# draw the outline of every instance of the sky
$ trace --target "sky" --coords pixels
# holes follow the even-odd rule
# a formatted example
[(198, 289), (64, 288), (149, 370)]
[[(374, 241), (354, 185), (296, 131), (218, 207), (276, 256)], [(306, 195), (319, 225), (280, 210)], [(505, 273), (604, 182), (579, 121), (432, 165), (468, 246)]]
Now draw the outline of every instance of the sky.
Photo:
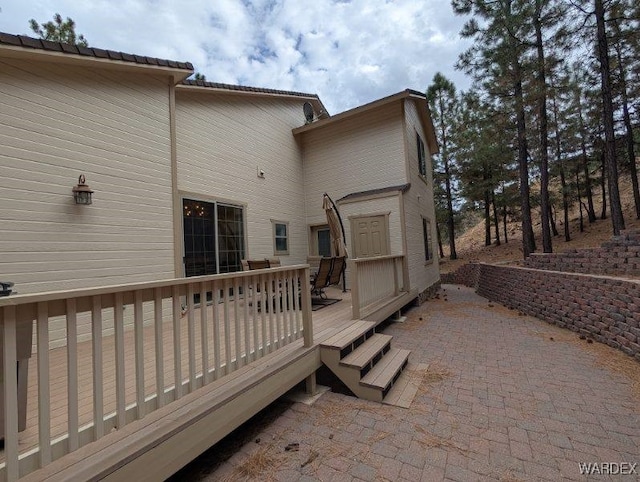
[(0, 32), (34, 36), (27, 21), (34, 17), (40, 24), (52, 19), (55, 12), (76, 21), (76, 33), (85, 35), (90, 46), (154, 57), (190, 62), (209, 81), (318, 94), (331, 115), (409, 88), (424, 92), (438, 70), (453, 81), (459, 90), (468, 90), (471, 81), (454, 67), (459, 54), (469, 47), (469, 41), (460, 39), (459, 32), (466, 18), (454, 16), (449, 0), (0, 0)]

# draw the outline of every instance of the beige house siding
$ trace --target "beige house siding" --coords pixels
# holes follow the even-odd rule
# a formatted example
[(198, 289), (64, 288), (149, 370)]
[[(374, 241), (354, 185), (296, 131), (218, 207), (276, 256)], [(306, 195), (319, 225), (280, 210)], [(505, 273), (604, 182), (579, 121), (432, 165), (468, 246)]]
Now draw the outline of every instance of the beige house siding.
[[(19, 292), (28, 293), (158, 279), (171, 277), (173, 256), (167, 85), (163, 80), (151, 77), (128, 75), (124, 79), (116, 73), (62, 68), (42, 63), (35, 67), (16, 61), (0, 60), (0, 168), (3, 174), (0, 178), (0, 222), (2, 226), (0, 270), (3, 279), (14, 281)], [(94, 204), (90, 206), (75, 206), (71, 191), (80, 174), (85, 174), (87, 182), (94, 191)]]
[(400, 103), (394, 103), (367, 113), (365, 118), (360, 116), (300, 134), (304, 150), (304, 193), (308, 224), (321, 223), (325, 221), (325, 215), (322, 209), (322, 196), (325, 191), (335, 200), (351, 193), (406, 183), (406, 175), (402, 168), (404, 161), (402, 119)]
[[(173, 278), (173, 253), (168, 104), (168, 78), (134, 74), (121, 75), (117, 72), (40, 63), (36, 65), (17, 60), (0, 59), (0, 230), (0, 278), (12, 281), (20, 294)], [(88, 207), (75, 205), (71, 190), (82, 173), (94, 192), (94, 203)], [(54, 347), (64, 339), (64, 323), (52, 323), (51, 342)], [(85, 321), (78, 327), (82, 338), (89, 334), (89, 325)]]
[[(273, 227), (272, 220), (289, 223), (289, 255), (279, 255), (283, 265), (306, 262), (308, 238), (303, 206), (304, 201), (301, 151), (290, 130), (304, 124), (302, 106), (305, 99), (272, 98), (267, 96), (220, 94), (178, 87), (176, 92), (177, 155), (178, 161), (178, 187), (182, 196), (206, 200), (221, 200), (245, 206), (245, 223), (247, 230), (247, 258), (274, 257)], [(264, 179), (258, 176), (259, 169), (264, 171)]]
[[(404, 101), (407, 166), (411, 188), (404, 195), (404, 203), (407, 243), (407, 258), (411, 288), (422, 291), (438, 282), (439, 278), (435, 212), (433, 192), (432, 162), (427, 147), (425, 154), (427, 158), (427, 175), (425, 179), (420, 175), (418, 165), (418, 156), (416, 140), (416, 132), (418, 132), (426, 145), (426, 138), (418, 114), (417, 106), (415, 101), (408, 99)], [(431, 262), (425, 262), (425, 258), (422, 219), (423, 217), (430, 220), (433, 258)]]

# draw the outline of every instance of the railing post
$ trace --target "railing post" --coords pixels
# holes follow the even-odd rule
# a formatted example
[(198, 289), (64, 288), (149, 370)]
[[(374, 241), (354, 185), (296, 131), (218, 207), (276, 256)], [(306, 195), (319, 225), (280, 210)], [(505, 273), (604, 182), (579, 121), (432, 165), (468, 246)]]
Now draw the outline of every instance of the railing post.
[(10, 482), (19, 479), (18, 450), (18, 387), (16, 374), (17, 354), (16, 321), (16, 308), (12, 306), (5, 306), (3, 316), (3, 339), (4, 343), (3, 358), (3, 372), (5, 399), (4, 410), (4, 441), (6, 480)]
[(392, 265), (394, 280), (394, 296), (398, 296), (399, 292), (399, 286), (398, 265), (398, 259), (400, 258), (394, 258), (392, 261)]
[(302, 273), (301, 291), (302, 311), (303, 333), (305, 347), (311, 347), (313, 344), (313, 329), (311, 303), (310, 282), (310, 268), (307, 266)]
[(355, 260), (349, 259), (348, 262), (350, 271), (352, 274), (351, 288), (352, 298), (352, 316), (354, 320), (360, 319), (360, 283), (358, 269), (358, 265)]

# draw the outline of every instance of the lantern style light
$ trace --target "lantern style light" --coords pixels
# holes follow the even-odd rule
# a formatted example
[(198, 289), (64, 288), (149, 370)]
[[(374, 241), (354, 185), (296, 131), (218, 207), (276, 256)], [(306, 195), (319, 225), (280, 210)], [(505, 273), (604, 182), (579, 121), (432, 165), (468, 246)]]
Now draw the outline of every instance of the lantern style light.
[(93, 192), (86, 183), (85, 175), (79, 175), (78, 185), (72, 188), (74, 197), (75, 203), (81, 205), (88, 205), (92, 204), (92, 196)]

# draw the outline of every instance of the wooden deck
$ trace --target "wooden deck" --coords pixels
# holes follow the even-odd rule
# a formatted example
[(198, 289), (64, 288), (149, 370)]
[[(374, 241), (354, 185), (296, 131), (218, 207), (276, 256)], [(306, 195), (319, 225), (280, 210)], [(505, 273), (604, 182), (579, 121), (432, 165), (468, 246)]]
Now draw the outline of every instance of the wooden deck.
[[(308, 264), (254, 271), (21, 296), (0, 301), (4, 339), (15, 345), (17, 328), (35, 319), (38, 352), (29, 361), (26, 431), (17, 432), (18, 403), (15, 394), (9, 398), (5, 407), (5, 448), (0, 454), (0, 481), (29, 480), (159, 480), (166, 478), (296, 385), (305, 381), (312, 390), (315, 386), (315, 373), (322, 365), (319, 344), (355, 324), (354, 317), (380, 323), (415, 298), (415, 292), (405, 290), (402, 257), (394, 256), (354, 263), (353, 291), (345, 293), (338, 289), (327, 289), (328, 297), (341, 299), (312, 312)], [(49, 349), (50, 321), (66, 318), (66, 347)], [(17, 359), (15, 350), (5, 350), (3, 373), (10, 393), (18, 393), (11, 369)], [(90, 342), (78, 340), (78, 317), (81, 312), (91, 332)], [(196, 295), (213, 300), (201, 308), (194, 304)]]
[[(64, 437), (67, 426), (67, 353), (66, 346), (50, 350), (50, 363), (52, 370), (50, 375), (51, 397), (51, 437)], [(342, 300), (313, 312), (314, 345), (345, 328), (351, 324), (352, 309), (350, 292), (345, 293), (337, 289), (328, 289), (329, 298), (341, 298)], [(78, 345), (79, 397), (80, 426), (91, 423), (93, 405), (92, 344), (89, 340)], [(19, 452), (22, 453), (38, 447), (38, 408), (37, 359), (34, 354), (29, 361), (29, 375), (26, 431), (19, 432)], [(105, 336), (103, 340), (103, 355), (104, 405), (107, 412), (116, 410), (115, 384), (116, 380), (116, 364), (114, 336)], [(155, 333), (153, 325), (144, 328), (144, 344), (145, 358), (144, 375), (145, 393), (152, 394), (156, 392), (155, 365)], [(126, 404), (136, 403), (136, 386), (134, 346), (135, 340), (133, 330), (125, 332), (125, 372)], [(169, 320), (163, 333), (163, 344), (165, 380), (174, 380), (173, 329)], [(182, 367), (201, 366), (202, 351), (197, 351), (195, 360), (188, 360), (189, 352), (186, 348), (189, 337), (186, 316), (182, 325), (181, 341), (185, 348), (182, 352)], [(225, 371), (225, 360), (230, 359), (233, 364), (237, 361), (234, 353), (227, 358), (226, 349), (233, 350), (236, 333), (230, 333), (231, 344), (221, 347), (219, 353), (209, 352), (209, 360), (219, 357), (222, 361), (222, 376)], [(281, 350), (273, 353), (270, 363), (275, 363), (278, 358), (284, 359), (292, 355), (290, 351)], [(200, 346), (200, 331), (194, 333), (196, 346)], [(213, 319), (213, 306), (207, 306), (209, 320)], [(195, 319), (199, 319), (199, 307), (194, 312)], [(302, 339), (292, 344), (301, 348)], [(253, 340), (253, 333), (248, 333), (248, 339)], [(275, 331), (279, 328), (275, 326), (267, 326)], [(243, 339), (246, 333), (242, 332), (238, 335)], [(174, 403), (179, 406), (180, 400)], [(259, 345), (252, 348), (260, 349)], [(201, 376), (201, 371), (195, 375)], [(241, 301), (239, 308), (243, 308)]]

